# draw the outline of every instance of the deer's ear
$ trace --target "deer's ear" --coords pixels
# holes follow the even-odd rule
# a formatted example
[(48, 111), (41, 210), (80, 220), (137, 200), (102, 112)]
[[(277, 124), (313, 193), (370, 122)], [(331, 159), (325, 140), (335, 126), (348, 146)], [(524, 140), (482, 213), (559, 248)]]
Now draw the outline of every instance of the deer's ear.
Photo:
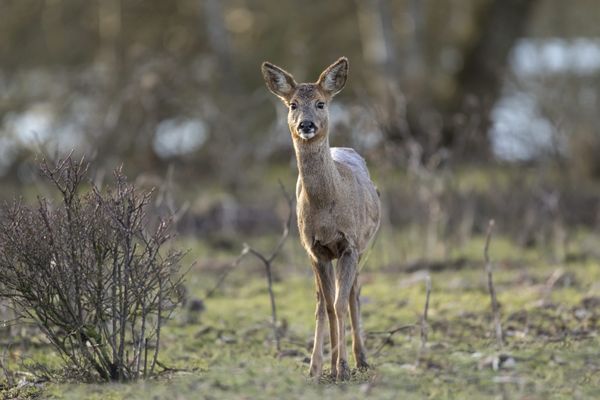
[(268, 62), (263, 62), (261, 70), (267, 86), (271, 92), (282, 99), (286, 103), (289, 101), (297, 85), (292, 75), (281, 68)]
[(349, 64), (346, 57), (341, 57), (334, 63), (325, 69), (321, 74), (317, 82), (323, 90), (333, 96), (340, 92), (345, 85), (348, 76)]

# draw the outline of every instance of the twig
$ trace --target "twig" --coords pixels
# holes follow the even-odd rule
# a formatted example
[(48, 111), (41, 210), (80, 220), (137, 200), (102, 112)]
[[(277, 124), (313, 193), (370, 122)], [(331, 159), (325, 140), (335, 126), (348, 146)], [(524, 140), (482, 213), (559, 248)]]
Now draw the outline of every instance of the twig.
[(417, 354), (416, 366), (419, 366), (421, 362), (424, 351), (425, 353), (428, 336), (428, 311), (430, 302), (431, 286), (431, 279), (428, 274), (425, 278), (426, 297), (423, 314), (421, 318), (420, 331), (420, 337), (421, 341), (419, 350)]
[(269, 263), (273, 261), (279, 253), (288, 236), (292, 220), (293, 214), (293, 199), (287, 192), (281, 181), (278, 181), (281, 190), (284, 197), (285, 197), (288, 204), (288, 217), (285, 223), (282, 235), (273, 252), (268, 259)]
[(227, 270), (221, 274), (216, 284), (206, 293), (205, 298), (211, 297), (221, 285), (227, 277), (240, 263), (246, 255), (251, 254), (261, 261), (264, 264), (267, 278), (267, 283), (271, 306), (272, 323), (277, 352), (281, 351), (281, 344), (279, 334), (277, 328), (277, 322), (276, 303), (273, 290), (272, 263), (279, 254), (289, 234), (291, 224), (293, 216), (293, 198), (289, 195), (280, 180), (280, 188), (288, 204), (289, 210), (288, 217), (284, 225), (282, 234), (274, 249), (271, 254), (267, 257), (246, 243), (243, 244), (243, 249)]
[(2, 370), (5, 380), (9, 388), (13, 387), (15, 383), (14, 380), (14, 375), (8, 368), (5, 364), (4, 361), (6, 357), (6, 353), (7, 353), (9, 349), (8, 345), (4, 350), (1, 357), (0, 358), (0, 370)]
[(404, 330), (412, 329), (417, 325), (411, 324), (409, 325), (405, 325), (392, 329), (388, 331), (380, 331), (370, 332), (366, 335), (381, 335), (386, 334), (387, 336), (373, 354), (373, 356), (378, 356), (383, 348), (388, 344), (392, 343), (391, 340), (395, 334)]
[(283, 194), (288, 204), (289, 210), (288, 218), (287, 218), (282, 235), (279, 240), (273, 252), (268, 258), (264, 256), (245, 243), (242, 250), (238, 256), (220, 276), (214, 286), (206, 293), (205, 298), (211, 298), (217, 290), (222, 284), (229, 274), (239, 265), (242, 260), (250, 251), (252, 249), (254, 255), (264, 263), (272, 263), (280, 251), (289, 234), (291, 224), (293, 215), (293, 199), (287, 192), (281, 181), (278, 181)]
[(252, 248), (247, 245), (249, 244), (244, 244), (245, 248), (253, 255), (263, 262), (266, 272), (269, 296), (270, 300), (273, 331), (276, 345), (276, 349), (279, 353), (280, 349), (280, 341), (279, 334), (277, 330), (277, 325), (276, 304), (274, 295), (272, 287), (272, 281), (271, 262), (267, 259), (260, 253)]
[(499, 348), (503, 348), (503, 334), (499, 312), (499, 310), (495, 288), (493, 283), (492, 264), (489, 255), (489, 247), (493, 229), (496, 222), (493, 219), (489, 221), (486, 237), (486, 240), (484, 249), (485, 267), (487, 274), (488, 288), (491, 299), (494, 322), (496, 340)]
[(366, 334), (367, 336), (384, 335), (393, 335), (401, 331), (411, 329), (415, 327), (417, 325), (413, 324), (409, 324), (407, 325), (403, 325), (393, 329), (385, 331), (375, 331), (367, 332)]
[(547, 304), (551, 297), (552, 291), (556, 284), (564, 275), (564, 269), (558, 268), (552, 273), (545, 283), (543, 287), (541, 304), (543, 305)]
[(267, 277), (268, 290), (270, 299), (273, 329), (277, 352), (280, 352), (281, 348), (279, 334), (277, 328), (277, 323), (276, 304), (272, 284), (272, 263), (280, 252), (288, 236), (293, 215), (293, 199), (287, 193), (282, 183), (279, 182), (282, 192), (288, 203), (289, 211), (288, 217), (284, 225), (283, 232), (275, 248), (270, 256), (266, 257), (246, 243), (244, 245), (244, 251), (253, 255), (257, 258), (264, 264)]
[(229, 274), (239, 265), (242, 260), (248, 253), (248, 248), (244, 246), (244, 247), (238, 256), (230, 265), (219, 277), (215, 285), (206, 293), (205, 298), (211, 298), (217, 290), (222, 284)]
[(186, 372), (193, 372), (197, 370), (197, 368), (180, 368), (170, 367), (166, 365), (158, 360), (157, 359), (156, 364), (156, 365), (163, 369), (158, 373), (161, 374), (169, 373)]
[(426, 299), (422, 318), (420, 334), (421, 338), (421, 349), (425, 349), (428, 337), (428, 312), (430, 300), (431, 288), (431, 279), (429, 275), (425, 276), (426, 295)]

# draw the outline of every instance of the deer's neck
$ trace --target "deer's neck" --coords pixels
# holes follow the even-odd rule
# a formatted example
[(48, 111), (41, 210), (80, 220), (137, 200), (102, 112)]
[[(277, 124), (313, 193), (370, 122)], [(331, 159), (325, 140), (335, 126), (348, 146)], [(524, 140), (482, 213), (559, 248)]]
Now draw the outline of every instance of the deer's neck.
[(303, 189), (309, 201), (327, 204), (335, 198), (337, 183), (339, 180), (339, 173), (332, 158), (329, 145), (328, 138), (316, 143), (310, 142), (307, 143), (298, 141), (294, 141), (294, 146), (298, 165), (299, 175)]

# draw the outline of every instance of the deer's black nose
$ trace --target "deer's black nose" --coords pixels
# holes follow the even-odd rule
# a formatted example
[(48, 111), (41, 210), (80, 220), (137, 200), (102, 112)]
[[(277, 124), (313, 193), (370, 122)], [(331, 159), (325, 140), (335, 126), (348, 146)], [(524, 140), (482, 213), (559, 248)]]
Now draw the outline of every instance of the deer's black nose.
[(305, 121), (301, 121), (297, 129), (304, 133), (311, 133), (315, 131), (316, 130), (316, 126), (312, 121), (304, 120)]

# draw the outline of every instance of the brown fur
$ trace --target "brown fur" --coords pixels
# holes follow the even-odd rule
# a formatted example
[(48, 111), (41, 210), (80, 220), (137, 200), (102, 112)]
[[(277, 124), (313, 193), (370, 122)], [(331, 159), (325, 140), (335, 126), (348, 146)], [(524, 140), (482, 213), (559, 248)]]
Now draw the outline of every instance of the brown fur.
[[(289, 107), (288, 120), (298, 164), (299, 174), (296, 190), (298, 225), (302, 243), (310, 257), (315, 275), (317, 290), (317, 301), (315, 337), (310, 369), (311, 376), (319, 377), (322, 372), (322, 355), (326, 318), (328, 318), (332, 348), (332, 375), (338, 379), (343, 380), (349, 378), (345, 339), (345, 318), (349, 309), (351, 319), (353, 339), (353, 350), (357, 367), (362, 369), (368, 367), (360, 331), (360, 315), (358, 277), (358, 262), (378, 229), (380, 217), (380, 206), (377, 191), (370, 179), (363, 160), (352, 149), (329, 149), (328, 106), (332, 99), (345, 86), (348, 70), (347, 58), (341, 58), (323, 72), (316, 83), (296, 83), (293, 77), (284, 70), (269, 63), (263, 63), (262, 70), (268, 88)], [(303, 133), (299, 125), (301, 121), (312, 121), (316, 127), (314, 133)], [(334, 271), (331, 261), (338, 258), (337, 266)], [(319, 102), (325, 103), (321, 110)]]

